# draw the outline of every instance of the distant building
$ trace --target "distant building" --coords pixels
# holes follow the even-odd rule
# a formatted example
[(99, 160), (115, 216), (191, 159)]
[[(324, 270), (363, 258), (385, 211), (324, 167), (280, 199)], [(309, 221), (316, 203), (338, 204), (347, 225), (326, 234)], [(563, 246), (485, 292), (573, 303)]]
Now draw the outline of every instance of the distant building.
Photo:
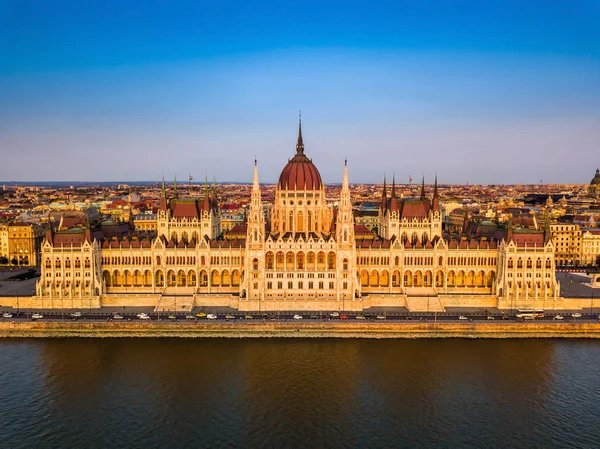
[(15, 222), (8, 225), (9, 264), (23, 266), (34, 266), (38, 264), (41, 245), (44, 234), (44, 228), (37, 224), (19, 222)]

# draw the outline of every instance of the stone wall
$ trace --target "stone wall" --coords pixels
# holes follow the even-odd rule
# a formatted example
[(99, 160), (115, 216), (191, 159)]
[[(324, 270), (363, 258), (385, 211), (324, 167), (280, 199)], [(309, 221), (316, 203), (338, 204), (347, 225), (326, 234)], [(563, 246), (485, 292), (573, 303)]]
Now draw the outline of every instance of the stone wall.
[(81, 321), (69, 322), (0, 322), (0, 337), (38, 337), (42, 338), (63, 337), (90, 337), (94, 338), (115, 337), (175, 337), (280, 338), (426, 338), (496, 338), (600, 338), (600, 323), (592, 322), (535, 322), (513, 323), (500, 322), (466, 323), (445, 322), (429, 323), (396, 322), (375, 322), (361, 323), (336, 320), (325, 322), (219, 322), (198, 321), (190, 323), (156, 322), (101, 322), (93, 323)]

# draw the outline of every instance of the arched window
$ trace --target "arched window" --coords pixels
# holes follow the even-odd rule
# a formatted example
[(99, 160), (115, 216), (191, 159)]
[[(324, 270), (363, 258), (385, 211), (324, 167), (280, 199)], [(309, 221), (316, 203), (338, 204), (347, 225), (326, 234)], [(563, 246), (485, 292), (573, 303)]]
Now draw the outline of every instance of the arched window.
[(81, 262), (78, 257), (77, 259), (76, 257), (75, 264), (75, 268), (77, 269), (81, 268)]
[(258, 270), (258, 260), (259, 259), (255, 258), (253, 260), (253, 270)]
[(522, 259), (519, 258), (517, 261), (517, 268), (519, 269), (523, 268), (523, 263)]
[(90, 268), (90, 262), (89, 258), (86, 258), (84, 264), (84, 268)]
[(509, 259), (508, 262), (508, 268), (511, 269), (513, 268), (513, 259)]
[(71, 267), (71, 263), (69, 258), (66, 258), (65, 263), (65, 267), (66, 269), (70, 269)]
[(348, 270), (348, 259), (343, 259), (343, 270)]

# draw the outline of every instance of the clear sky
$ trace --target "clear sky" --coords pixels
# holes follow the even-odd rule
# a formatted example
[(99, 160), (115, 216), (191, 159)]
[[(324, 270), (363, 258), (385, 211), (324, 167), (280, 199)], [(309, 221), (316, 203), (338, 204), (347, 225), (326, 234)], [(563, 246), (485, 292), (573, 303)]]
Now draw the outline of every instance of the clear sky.
[(379, 182), (394, 171), (399, 183), (425, 175), (430, 182), (436, 169), (441, 183), (588, 183), (600, 161), (600, 0), (408, 1), (309, 1), (121, 1), (50, 1), (0, 0), (0, 180), (136, 181), (176, 176), (184, 182), (189, 172), (199, 181), (214, 174), (219, 181), (251, 181), (254, 156), (258, 157), (261, 182), (274, 182), (295, 149), (298, 109), (302, 110), (305, 151), (318, 167), (325, 182), (341, 182), (344, 157), (348, 158), (350, 182)]

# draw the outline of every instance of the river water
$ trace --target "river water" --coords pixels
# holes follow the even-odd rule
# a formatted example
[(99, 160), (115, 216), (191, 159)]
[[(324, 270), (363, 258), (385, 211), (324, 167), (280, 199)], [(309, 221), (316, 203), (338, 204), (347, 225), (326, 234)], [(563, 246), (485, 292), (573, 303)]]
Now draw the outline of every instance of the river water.
[(480, 447), (484, 448), (557, 447), (600, 448), (600, 342), (588, 340), (405, 340), (277, 339), (248, 340), (210, 339), (4, 339), (0, 341), (0, 447), (12, 448), (31, 447), (58, 448), (253, 447), (347, 447), (366, 448), (389, 447)]

